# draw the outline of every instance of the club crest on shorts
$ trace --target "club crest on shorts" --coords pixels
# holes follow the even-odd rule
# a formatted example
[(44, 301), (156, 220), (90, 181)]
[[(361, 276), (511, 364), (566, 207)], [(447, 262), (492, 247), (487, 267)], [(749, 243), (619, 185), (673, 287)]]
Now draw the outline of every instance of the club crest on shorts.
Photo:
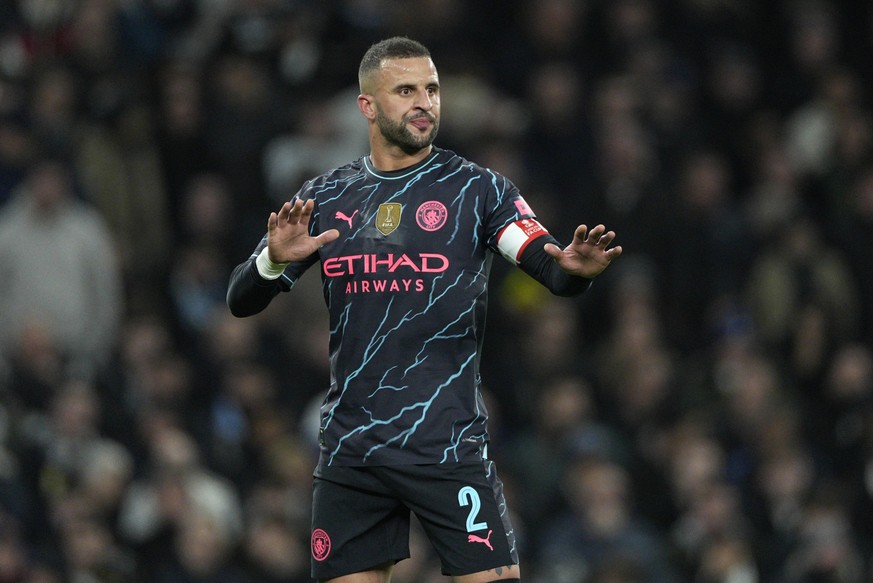
[(416, 211), (416, 221), (419, 227), (426, 231), (435, 231), (439, 229), (446, 223), (448, 212), (444, 204), (438, 201), (428, 201), (421, 204)]
[(331, 540), (328, 534), (323, 529), (316, 529), (312, 532), (311, 541), (311, 550), (313, 558), (317, 561), (323, 561), (329, 556), (331, 549)]
[(399, 226), (401, 217), (402, 207), (400, 203), (380, 203), (375, 222), (377, 228), (383, 235), (387, 235), (394, 231)]

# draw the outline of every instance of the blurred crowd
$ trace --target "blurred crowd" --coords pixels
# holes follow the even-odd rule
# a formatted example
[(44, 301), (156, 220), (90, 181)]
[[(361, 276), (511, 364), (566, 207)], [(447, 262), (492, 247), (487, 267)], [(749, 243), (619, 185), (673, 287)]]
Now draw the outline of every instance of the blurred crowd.
[[(870, 3), (813, 0), (6, 0), (0, 3), (0, 583), (297, 583), (309, 580), (309, 482), (316, 454), (317, 408), (328, 380), (326, 315), (315, 270), (260, 316), (235, 320), (223, 304), (229, 271), (248, 256), (264, 232), (268, 213), (293, 194), (306, 178), (367, 154), (366, 128), (356, 109), (357, 65), (369, 44), (398, 33), (428, 45), (442, 77), (443, 119), (438, 144), (511, 177), (552, 234), (565, 241), (579, 222), (613, 228), (625, 253), (582, 298), (556, 299), (502, 260), (494, 263), (483, 374), (491, 415), (492, 448), (515, 515), (526, 582), (541, 583), (856, 583), (873, 581), (873, 20)], [(397, 565), (394, 583), (443, 581), (429, 544), (415, 528), (412, 558)]]

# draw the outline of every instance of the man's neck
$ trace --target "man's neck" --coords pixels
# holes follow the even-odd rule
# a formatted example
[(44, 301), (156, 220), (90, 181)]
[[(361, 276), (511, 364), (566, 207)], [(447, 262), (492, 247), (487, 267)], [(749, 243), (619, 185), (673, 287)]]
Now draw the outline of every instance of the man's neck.
[(371, 152), (369, 158), (371, 163), (374, 168), (380, 171), (387, 172), (403, 169), (414, 165), (421, 161), (431, 154), (433, 150), (432, 144), (412, 154), (395, 147), (390, 149), (378, 148), (371, 148)]

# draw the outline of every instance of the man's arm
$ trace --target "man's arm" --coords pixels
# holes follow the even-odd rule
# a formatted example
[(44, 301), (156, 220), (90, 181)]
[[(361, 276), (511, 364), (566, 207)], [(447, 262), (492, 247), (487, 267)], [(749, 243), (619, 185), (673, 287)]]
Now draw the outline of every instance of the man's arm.
[(232, 314), (238, 317), (246, 317), (261, 312), (271, 302), (273, 298), (281, 292), (290, 290), (291, 285), (281, 277), (274, 279), (267, 279), (261, 276), (258, 272), (255, 258), (251, 258), (237, 266), (231, 274), (226, 299), (227, 304)]
[(562, 249), (554, 238), (546, 232), (534, 237), (527, 241), (518, 261), (519, 266), (527, 273), (539, 281), (553, 293), (560, 296), (578, 295), (588, 289), (592, 279), (601, 273), (616, 258), (622, 254), (622, 246), (609, 247), (615, 237), (615, 233), (607, 230), (603, 225), (598, 225), (589, 231), (585, 225), (580, 225), (575, 231), (573, 241)]
[(561, 269), (556, 262), (544, 249), (546, 244), (558, 244), (552, 236), (547, 235), (534, 240), (525, 248), (518, 265), (523, 271), (541, 283), (555, 295), (566, 297), (578, 295), (585, 292), (590, 286), (593, 279), (569, 275)]
[(305, 202), (296, 197), (293, 202), (285, 202), (278, 212), (273, 212), (268, 219), (267, 234), (251, 258), (237, 266), (231, 275), (226, 300), (232, 314), (238, 317), (250, 316), (263, 310), (280, 291), (289, 291), (294, 281), (284, 274), (285, 268), (292, 262), (305, 262), (307, 267), (314, 263), (318, 248), (334, 240), (340, 235), (335, 228), (313, 237), (309, 233), (309, 222), (314, 209), (314, 202), (311, 198)]

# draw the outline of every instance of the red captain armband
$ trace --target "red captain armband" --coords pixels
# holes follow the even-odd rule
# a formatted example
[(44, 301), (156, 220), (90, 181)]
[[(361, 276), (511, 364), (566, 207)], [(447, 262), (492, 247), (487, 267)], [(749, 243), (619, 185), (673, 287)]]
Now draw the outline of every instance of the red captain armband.
[(525, 218), (513, 222), (506, 226), (497, 236), (497, 248), (504, 257), (515, 264), (519, 263), (523, 252), (528, 245), (534, 240), (541, 236), (548, 234), (548, 232), (536, 219), (530, 218)]

